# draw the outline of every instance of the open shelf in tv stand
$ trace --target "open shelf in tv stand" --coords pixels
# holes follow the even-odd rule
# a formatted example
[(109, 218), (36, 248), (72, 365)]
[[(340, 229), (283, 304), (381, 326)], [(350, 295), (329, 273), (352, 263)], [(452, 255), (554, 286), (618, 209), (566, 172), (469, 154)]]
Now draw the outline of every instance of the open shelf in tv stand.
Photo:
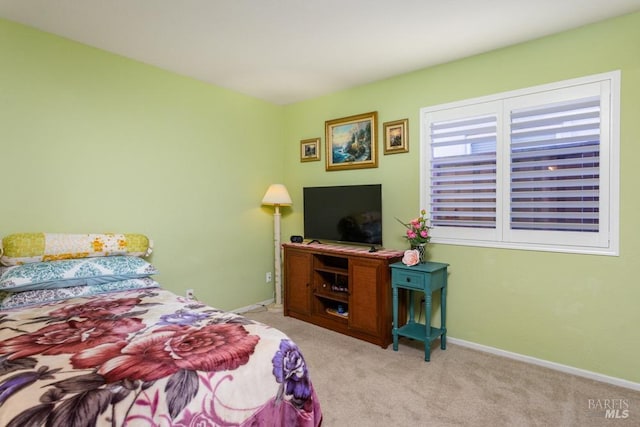
[(389, 265), (400, 260), (403, 253), (399, 251), (380, 250), (372, 253), (365, 247), (356, 247), (328, 244), (300, 244), (288, 243), (283, 245), (284, 249), (284, 314), (302, 320), (339, 332), (377, 344), (385, 349), (392, 341), (392, 306)]

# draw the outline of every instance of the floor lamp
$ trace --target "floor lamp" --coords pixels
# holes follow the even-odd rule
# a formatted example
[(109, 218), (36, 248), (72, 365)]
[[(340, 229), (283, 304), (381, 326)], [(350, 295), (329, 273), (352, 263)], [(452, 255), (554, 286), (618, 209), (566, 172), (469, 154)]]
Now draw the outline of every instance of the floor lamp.
[(281, 216), (279, 206), (290, 206), (292, 201), (285, 186), (281, 184), (271, 184), (262, 200), (262, 205), (272, 205), (275, 207), (274, 218), (274, 243), (275, 265), (275, 304), (270, 307), (270, 311), (283, 311), (282, 301), (281, 274), (282, 265), (281, 262), (280, 224)]

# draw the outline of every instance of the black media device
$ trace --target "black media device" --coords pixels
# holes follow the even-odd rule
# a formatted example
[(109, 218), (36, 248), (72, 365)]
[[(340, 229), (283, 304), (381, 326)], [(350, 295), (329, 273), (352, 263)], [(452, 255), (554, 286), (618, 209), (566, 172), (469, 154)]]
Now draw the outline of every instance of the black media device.
[(304, 237), (311, 240), (340, 242), (367, 245), (374, 251), (376, 246), (382, 246), (382, 203), (381, 184), (372, 184), (368, 185), (356, 185), (313, 187), (303, 187), (304, 207)]
[(290, 241), (293, 243), (302, 243), (303, 241), (303, 236), (296, 235), (292, 235), (291, 237), (290, 235)]

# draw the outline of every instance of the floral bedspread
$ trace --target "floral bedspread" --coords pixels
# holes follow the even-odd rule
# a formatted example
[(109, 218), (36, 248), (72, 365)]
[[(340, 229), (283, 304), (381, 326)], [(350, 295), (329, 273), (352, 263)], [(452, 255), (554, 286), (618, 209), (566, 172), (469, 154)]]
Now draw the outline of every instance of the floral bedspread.
[(19, 310), (0, 311), (0, 426), (9, 426), (319, 426), (321, 418), (321, 410), (303, 358), (295, 343), (277, 329), (179, 297), (163, 289), (146, 289), (73, 299)]

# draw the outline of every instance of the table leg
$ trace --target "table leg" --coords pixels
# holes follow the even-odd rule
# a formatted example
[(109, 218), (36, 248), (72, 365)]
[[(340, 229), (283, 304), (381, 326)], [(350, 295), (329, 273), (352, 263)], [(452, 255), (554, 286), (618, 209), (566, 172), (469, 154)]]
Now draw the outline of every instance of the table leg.
[(430, 347), (431, 339), (430, 341), (431, 331), (431, 323), (432, 301), (432, 296), (430, 292), (426, 292), (425, 295), (425, 339), (424, 343), (425, 349), (425, 361), (430, 361)]
[(415, 321), (414, 300), (414, 294), (412, 290), (407, 290), (409, 303), (409, 316), (408, 323), (414, 323)]
[(441, 327), (443, 331), (441, 338), (441, 349), (444, 350), (446, 349), (446, 332), (447, 334), (446, 325), (446, 298), (447, 290), (446, 279), (445, 275), (445, 285), (441, 289)]
[(398, 288), (394, 286), (392, 291), (393, 297), (392, 296), (393, 301), (393, 323), (392, 327), (393, 343), (393, 350), (398, 352)]

